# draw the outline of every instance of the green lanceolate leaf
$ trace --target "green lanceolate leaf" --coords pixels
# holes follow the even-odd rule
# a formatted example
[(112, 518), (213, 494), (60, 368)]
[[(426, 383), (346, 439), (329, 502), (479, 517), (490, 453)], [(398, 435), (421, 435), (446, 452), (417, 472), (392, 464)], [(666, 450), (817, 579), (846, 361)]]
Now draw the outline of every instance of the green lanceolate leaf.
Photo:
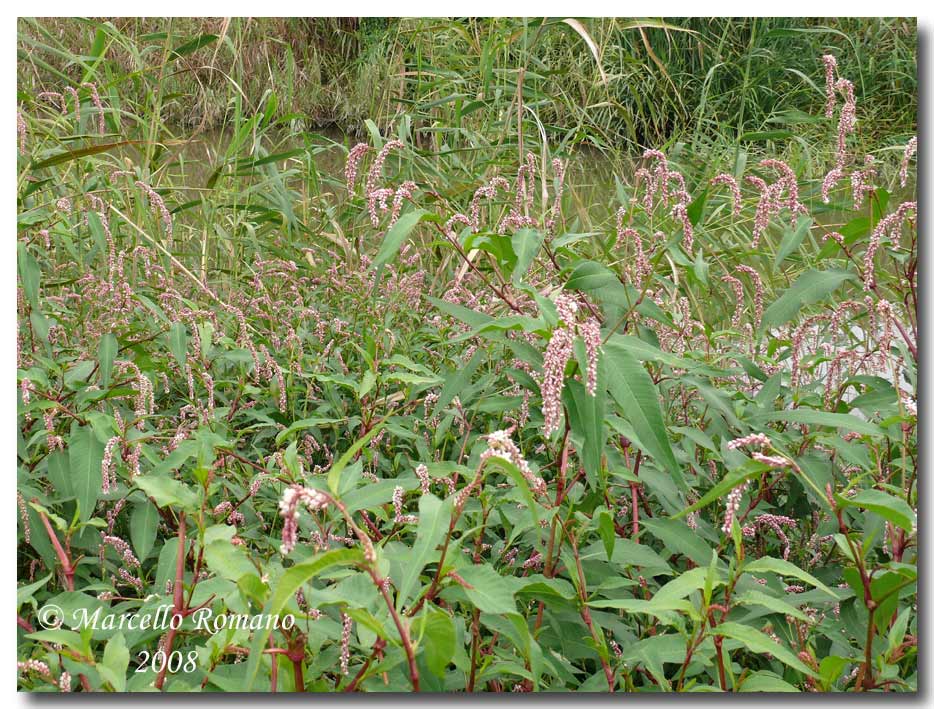
[(656, 460), (658, 464), (671, 474), (679, 489), (687, 492), (687, 487), (679, 464), (675, 458), (664, 422), (655, 385), (639, 361), (618, 345), (608, 342), (604, 348), (607, 360), (607, 375), (609, 392), (619, 407), (618, 413), (630, 423), (645, 448), (645, 452)]
[(470, 586), (463, 589), (473, 606), (486, 613), (499, 614), (514, 612), (516, 608), (513, 594), (507, 581), (488, 564), (464, 567), (457, 572)]
[(806, 665), (792, 652), (782, 645), (778, 645), (767, 635), (749, 626), (729, 621), (720, 624), (710, 630), (712, 634), (734, 639), (739, 641), (755, 654), (771, 654), (786, 665), (802, 673), (812, 677), (817, 677), (816, 673)]
[(376, 269), (393, 259), (398, 252), (404, 242), (409, 236), (415, 227), (428, 212), (419, 208), (414, 210), (404, 213), (385, 235), (376, 256), (371, 264), (371, 268)]
[(190, 488), (181, 482), (165, 475), (152, 473), (135, 477), (134, 484), (155, 501), (159, 507), (178, 507), (185, 510), (194, 511), (197, 505), (198, 497)]
[(110, 684), (115, 691), (123, 693), (126, 689), (126, 674), (130, 656), (123, 633), (118, 633), (106, 643), (101, 664), (96, 668)]
[(412, 626), (413, 634), (422, 638), (420, 646), (424, 648), (425, 660), (431, 672), (439, 677), (443, 677), (445, 669), (453, 658), (456, 650), (457, 632), (453, 621), (449, 615), (442, 611), (433, 610), (419, 618)]
[(68, 451), (73, 490), (80, 508), (80, 520), (87, 521), (94, 511), (102, 489), (102, 467), (104, 445), (98, 438), (92, 427), (74, 425), (69, 441)]
[(178, 365), (184, 370), (187, 359), (187, 342), (188, 338), (186, 328), (184, 324), (180, 322), (173, 322), (169, 331), (169, 338), (170, 350)]
[[(602, 357), (598, 361), (598, 373), (595, 394), (588, 394), (583, 383), (569, 380), (566, 387), (567, 393), (565, 398), (571, 431), (581, 443), (581, 460), (589, 481), (595, 484), (600, 473), (605, 439), (605, 428), (604, 421), (606, 401), (606, 365)], [(581, 369), (586, 373), (586, 360)]]
[[(324, 553), (310, 560), (296, 565), (287, 570), (279, 579), (272, 594), (263, 609), (265, 616), (281, 616), (288, 602), (303, 585), (324, 571), (332, 567), (352, 565), (362, 561), (362, 551), (358, 549), (337, 549)], [(255, 632), (251, 643), (248, 663), (243, 678), (242, 691), (248, 692), (253, 689), (260, 664), (267, 655), (262, 654), (272, 631), (271, 627), (264, 627), (261, 631)]]
[(904, 500), (876, 489), (863, 489), (851, 497), (836, 495), (837, 504), (843, 507), (854, 506), (862, 509), (866, 509), (879, 515), (896, 526), (910, 533), (914, 530), (917, 524), (915, 512)]
[(528, 228), (522, 228), (513, 236), (512, 245), (516, 255), (516, 262), (512, 271), (511, 278), (513, 283), (519, 283), (525, 275), (542, 246), (544, 235), (540, 230)]
[(814, 586), (833, 598), (839, 598), (836, 593), (809, 573), (802, 570), (793, 564), (785, 560), (771, 557), (763, 557), (746, 564), (743, 568), (744, 573), (757, 573), (770, 572), (785, 576), (797, 578)]
[(142, 561), (146, 559), (153, 548), (158, 530), (159, 516), (157, 508), (148, 502), (135, 504), (132, 509), (130, 519), (130, 539), (138, 559)]
[(762, 320), (762, 330), (766, 332), (770, 328), (779, 326), (793, 319), (798, 313), (802, 307), (816, 303), (827, 296), (848, 280), (854, 280), (855, 276), (848, 271), (836, 270), (821, 271), (809, 270), (803, 274), (775, 301), (765, 310)]
[(663, 541), (668, 548), (675, 552), (683, 554), (698, 564), (706, 564), (710, 562), (711, 550), (709, 545), (684, 523), (673, 519), (655, 518), (642, 520), (641, 524), (655, 536)]
[(110, 386), (111, 381), (111, 377), (113, 369), (113, 365), (118, 349), (118, 344), (115, 336), (110, 333), (105, 333), (101, 338), (98, 349), (98, 361), (101, 380), (104, 387)]
[(851, 414), (836, 413), (806, 409), (795, 409), (793, 410), (772, 412), (755, 416), (750, 419), (754, 422), (781, 421), (842, 429), (863, 434), (881, 436), (884, 432), (878, 425), (860, 418)]
[(419, 497), (419, 518), (415, 542), (411, 551), (411, 557), (407, 560), (397, 591), (397, 607), (401, 608), (406, 604), (422, 570), (437, 554), (436, 549), (443, 541), (448, 532), (453, 504), (453, 498), (449, 497), (443, 502), (433, 495), (429, 494)]

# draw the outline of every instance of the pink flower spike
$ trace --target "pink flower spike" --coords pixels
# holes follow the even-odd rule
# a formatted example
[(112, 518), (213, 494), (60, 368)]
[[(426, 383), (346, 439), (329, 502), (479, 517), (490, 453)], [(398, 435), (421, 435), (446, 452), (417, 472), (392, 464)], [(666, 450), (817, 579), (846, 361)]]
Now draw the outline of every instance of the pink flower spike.
[(279, 504), (280, 515), (284, 518), (282, 533), (282, 543), (280, 550), (283, 555), (287, 555), (296, 546), (298, 535), (298, 527), (299, 507), (301, 503), (310, 511), (317, 511), (325, 509), (329, 503), (330, 499), (324, 492), (294, 484), (285, 490)]
[(908, 176), (908, 170), (909, 162), (916, 153), (917, 149), (917, 137), (913, 137), (906, 144), (899, 171), (900, 185), (903, 188), (907, 186)]
[(346, 162), (345, 169), (345, 176), (347, 191), (352, 194), (354, 190), (359, 163), (363, 156), (369, 149), (369, 145), (365, 143), (358, 143), (349, 151)]
[(836, 101), (835, 92), (835, 74), (837, 67), (837, 62), (834, 55), (828, 54), (822, 57), (825, 71), (825, 94), (826, 98), (825, 113), (825, 117), (832, 118)]
[(731, 440), (727, 445), (728, 450), (735, 450), (741, 447), (750, 446), (755, 446), (763, 448), (771, 446), (771, 441), (766, 435), (759, 433), (755, 433), (744, 437)]
[(728, 186), (732, 195), (732, 211), (734, 216), (738, 216), (741, 213), (742, 201), (741, 191), (736, 179), (731, 175), (727, 173), (723, 173), (718, 175), (711, 180), (711, 185), (718, 185), (722, 184)]

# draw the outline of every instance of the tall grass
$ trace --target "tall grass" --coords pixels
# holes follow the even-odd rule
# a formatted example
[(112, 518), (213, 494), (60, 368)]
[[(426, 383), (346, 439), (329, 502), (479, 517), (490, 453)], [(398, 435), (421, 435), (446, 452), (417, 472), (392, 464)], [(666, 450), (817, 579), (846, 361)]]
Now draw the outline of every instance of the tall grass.
[[(206, 128), (225, 126), (237, 111), (236, 98), (255, 111), (273, 100), (278, 119), (312, 128), (329, 126), (360, 135), (367, 118), (384, 131), (406, 119), (421, 145), (456, 149), (501, 142), (514, 133), (519, 104), (528, 130), (562, 146), (588, 144), (608, 150), (686, 141), (696, 146), (721, 138), (746, 141), (780, 141), (809, 128), (808, 115), (821, 102), (821, 87), (810, 78), (812, 58), (831, 51), (854, 70), (858, 93), (869, 110), (864, 114), (865, 130), (874, 134), (913, 134), (916, 109), (915, 22), (901, 19), (698, 18), (661, 20), (593, 19), (579, 25), (593, 46), (568, 21), (508, 19), (177, 19), (166, 22), (140, 18), (108, 21), (20, 20), (20, 85), (33, 93), (67, 76), (74, 80), (95, 74), (127, 99), (147, 104), (154, 79), (164, 93), (159, 114), (173, 124)], [(75, 61), (67, 48), (84, 47), (83, 60)]]
[[(178, 20), (22, 20), (19, 39), (18, 268), (18, 668), (21, 687), (32, 690), (310, 691), (915, 691), (917, 684), (917, 233), (910, 137), (915, 129), (914, 27), (910, 21), (676, 20)], [(302, 630), (208, 632), (186, 625), (180, 633), (35, 632), (44, 603), (69, 609), (89, 601), (123, 612), (162, 604), (188, 617), (202, 604), (222, 615), (260, 608), (298, 613)], [(834, 155), (844, 110), (824, 118), (821, 54), (832, 49), (856, 90), (856, 131)], [(351, 133), (367, 138), (355, 187), (344, 182)], [(179, 673), (135, 664), (156, 648), (193, 666)], [(395, 223), (376, 201), (405, 193)], [(843, 178), (820, 194), (836, 158)], [(472, 197), (486, 186), (486, 196), (469, 227)]]
[(907, 20), (688, 19), (642, 20), (401, 19), (134, 19), (21, 19), (19, 29), (19, 100), (31, 114), (49, 116), (58, 110), (36, 96), (70, 83), (96, 82), (107, 107), (108, 139), (92, 139), (93, 115), (86, 110), (79, 131), (47, 131), (38, 124), (39, 155), (43, 160), (92, 146), (114, 170), (128, 161), (140, 164), (141, 178), (164, 190), (180, 224), (179, 245), (200, 273), (240, 277), (245, 255), (256, 254), (268, 233), (290, 240), (341, 244), (358, 236), (344, 233), (337, 163), (343, 160), (342, 133), (358, 134), (378, 144), (390, 134), (417, 148), (420, 156), (404, 176), (434, 184), (445, 194), (469, 198), (478, 174), (512, 170), (527, 149), (545, 155), (580, 155), (572, 164), (571, 196), (581, 232), (608, 220), (642, 146), (662, 147), (704, 181), (723, 169), (738, 172), (758, 154), (779, 154), (810, 179), (813, 194), (830, 161), (834, 124), (819, 116), (823, 93), (814, 68), (821, 53), (832, 50), (853, 73), (861, 106), (857, 140), (877, 147), (880, 134), (894, 155), (915, 130), (916, 88), (914, 24)]

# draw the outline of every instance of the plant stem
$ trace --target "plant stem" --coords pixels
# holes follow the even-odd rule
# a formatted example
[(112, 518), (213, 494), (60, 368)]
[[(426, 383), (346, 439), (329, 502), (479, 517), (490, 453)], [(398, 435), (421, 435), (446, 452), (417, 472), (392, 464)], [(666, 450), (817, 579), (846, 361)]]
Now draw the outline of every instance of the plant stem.
[(399, 633), (408, 663), (409, 673), (413, 691), (420, 692), (419, 675), (408, 631), (395, 608), (387, 589), (388, 584), (387, 580), (380, 577), (371, 566), (368, 570), (371, 577), (381, 592), (394, 623)]
[[(40, 511), (38, 513), (63, 568), (66, 589), (69, 591), (74, 591), (74, 569), (71, 560), (61, 545), (60, 541), (55, 533), (47, 516), (44, 512)], [(33, 499), (33, 502), (38, 503), (38, 499)]]
[[(186, 551), (186, 530), (185, 513), (180, 511), (178, 526), (178, 549), (177, 554), (175, 580), (173, 588), (173, 618), (177, 616), (184, 617), (185, 613), (184, 588), (183, 582)], [(171, 653), (177, 631), (173, 624), (167, 633), (164, 648), (164, 653), (168, 657)], [(154, 685), (156, 689), (162, 690), (168, 666), (167, 661), (160, 671)]]

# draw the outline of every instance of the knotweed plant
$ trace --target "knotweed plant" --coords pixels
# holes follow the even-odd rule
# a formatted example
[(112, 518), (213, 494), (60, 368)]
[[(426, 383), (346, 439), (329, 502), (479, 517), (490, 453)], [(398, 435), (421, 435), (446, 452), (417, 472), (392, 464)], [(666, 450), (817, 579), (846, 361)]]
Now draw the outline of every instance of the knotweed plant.
[[(17, 677), (28, 691), (522, 692), (535, 691), (915, 691), (917, 687), (918, 319), (916, 138), (886, 134), (870, 151), (860, 131), (859, 72), (829, 54), (813, 58), (808, 86), (821, 149), (803, 152), (776, 139), (695, 154), (683, 144), (639, 148), (604, 200), (578, 190), (586, 172), (564, 142), (470, 135), (483, 163), (446, 146), (448, 126), (366, 123), (371, 140), (343, 146), (307, 133), (285, 151), (273, 147), (278, 98), (259, 108), (236, 102), (237, 128), (202, 175), (159, 119), (120, 97), (122, 82), (107, 80), (82, 56), (90, 81), (18, 93), (17, 150)], [(496, 125), (505, 125), (537, 107), (520, 100)], [(340, 158), (340, 166), (318, 170), (321, 154)], [(171, 63), (190, 50), (173, 44)]]

